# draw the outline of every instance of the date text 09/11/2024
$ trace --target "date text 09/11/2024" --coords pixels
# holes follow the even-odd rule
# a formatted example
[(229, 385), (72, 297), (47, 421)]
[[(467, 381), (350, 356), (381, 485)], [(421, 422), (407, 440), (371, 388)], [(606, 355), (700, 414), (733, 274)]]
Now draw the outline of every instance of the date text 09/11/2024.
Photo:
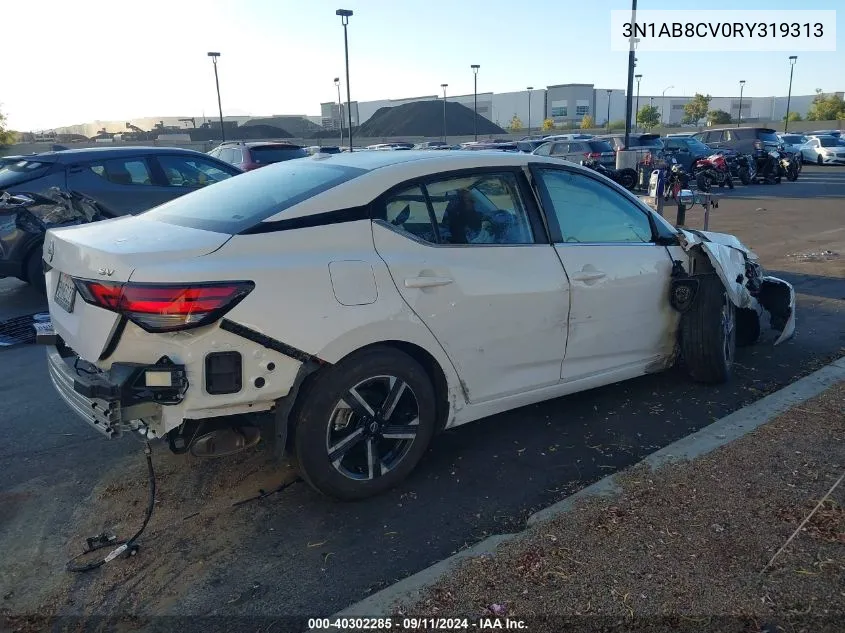
[(506, 630), (525, 630), (527, 626), (526, 622), (517, 618), (495, 617), (482, 617), (477, 619), (459, 618), (417, 618), (413, 617), (393, 618), (315, 618), (308, 621), (308, 630), (339, 630), (363, 631), (370, 630), (376, 631), (383, 630), (412, 631), (417, 630), (470, 630), (483, 631)]

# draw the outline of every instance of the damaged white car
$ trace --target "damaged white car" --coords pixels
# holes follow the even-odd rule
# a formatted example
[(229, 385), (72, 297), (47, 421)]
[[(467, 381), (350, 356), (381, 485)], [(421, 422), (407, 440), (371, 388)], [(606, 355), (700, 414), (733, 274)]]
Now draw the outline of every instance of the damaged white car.
[(398, 483), (417, 465), (435, 432), (528, 404), (662, 370), (681, 359), (694, 379), (715, 383), (729, 379), (736, 345), (756, 342), (764, 322), (788, 338), (794, 331), (794, 291), (787, 282), (763, 275), (752, 254), (730, 235), (678, 231), (631, 194), (597, 173), (557, 159), (514, 153), (408, 151), (321, 155), (278, 164), (202, 189), (137, 216), (49, 231), (43, 250), (52, 326), (45, 326), (50, 376), (60, 395), (81, 418), (110, 438), (128, 430), (164, 440), (174, 452), (219, 457), (252, 446), (261, 438), (295, 458), (303, 478), (320, 492), (346, 499), (364, 498)]

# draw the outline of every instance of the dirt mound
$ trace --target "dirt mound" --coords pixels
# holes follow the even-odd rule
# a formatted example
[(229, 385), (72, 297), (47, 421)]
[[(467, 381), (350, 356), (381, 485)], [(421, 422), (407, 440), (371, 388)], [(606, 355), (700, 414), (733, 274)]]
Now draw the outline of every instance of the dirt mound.
[[(379, 137), (410, 136), (437, 137), (443, 135), (443, 100), (432, 100), (405, 104), (398, 106), (381, 108), (358, 129), (358, 137)], [(447, 101), (446, 106), (446, 135), (472, 135), (475, 130), (475, 114), (473, 110), (461, 104)], [(505, 134), (504, 130), (479, 114), (478, 119), (478, 133), (486, 135), (495, 134)]]

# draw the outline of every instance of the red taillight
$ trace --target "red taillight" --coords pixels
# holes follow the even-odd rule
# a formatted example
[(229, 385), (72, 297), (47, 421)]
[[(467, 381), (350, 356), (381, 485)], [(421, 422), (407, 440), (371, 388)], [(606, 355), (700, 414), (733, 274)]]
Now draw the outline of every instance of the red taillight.
[(584, 154), (585, 158), (592, 159), (597, 159), (601, 157), (601, 153), (599, 152), (588, 152)]
[(215, 283), (187, 284), (175, 284), (117, 283), (88, 280), (74, 280), (80, 295), (87, 303), (122, 314), (149, 332), (164, 332), (188, 329), (206, 325), (218, 319), (247, 295), (254, 287), (254, 283), (247, 281), (231, 281)]

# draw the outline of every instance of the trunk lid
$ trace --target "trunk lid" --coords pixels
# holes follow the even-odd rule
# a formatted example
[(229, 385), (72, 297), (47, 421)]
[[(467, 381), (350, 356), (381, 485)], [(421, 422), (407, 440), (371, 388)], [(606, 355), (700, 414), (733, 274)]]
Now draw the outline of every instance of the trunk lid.
[[(69, 277), (114, 282), (127, 282), (137, 267), (149, 263), (159, 264), (202, 256), (218, 250), (232, 235), (167, 224), (146, 219), (142, 216), (127, 216), (80, 226), (48, 230), (45, 239), (43, 257), (49, 268), (47, 275), (47, 296), (53, 326), (57, 334), (84, 359), (93, 362), (99, 358), (121, 317), (116, 313), (85, 303), (75, 290), (69, 288)], [(177, 272), (172, 281), (179, 281)]]

